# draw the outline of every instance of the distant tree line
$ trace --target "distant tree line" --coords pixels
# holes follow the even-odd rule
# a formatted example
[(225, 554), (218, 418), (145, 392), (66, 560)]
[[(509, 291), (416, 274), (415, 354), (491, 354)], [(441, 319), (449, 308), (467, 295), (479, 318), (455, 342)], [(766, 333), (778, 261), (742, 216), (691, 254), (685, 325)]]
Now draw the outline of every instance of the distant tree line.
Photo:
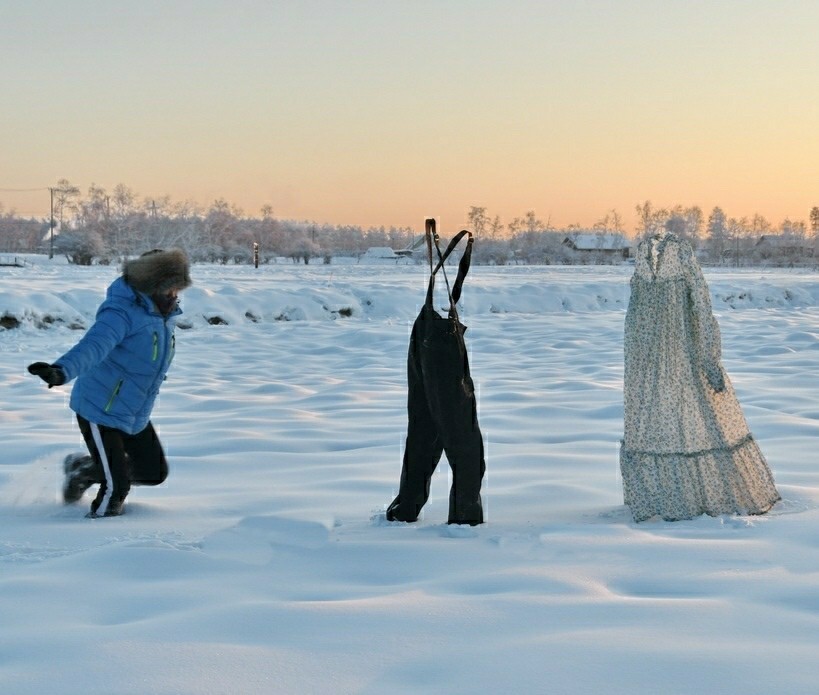
[[(51, 252), (64, 255), (74, 264), (115, 263), (149, 249), (175, 246), (184, 248), (195, 262), (252, 263), (254, 242), (259, 244), (260, 263), (270, 263), (282, 258), (301, 263), (330, 262), (337, 256), (360, 256), (370, 247), (408, 248), (420, 235), (410, 227), (363, 227), (278, 219), (269, 205), (262, 208), (257, 216), (250, 216), (221, 198), (205, 209), (188, 202), (172, 202), (169, 197), (141, 198), (122, 183), (110, 191), (92, 184), (85, 195), (67, 180), (61, 180), (53, 190), (54, 230), (49, 219), (26, 219), (0, 205), (0, 253)], [(636, 205), (637, 227), (629, 240), (619, 213), (613, 209), (590, 227), (574, 225), (557, 229), (531, 211), (504, 224), (498, 215), (489, 215), (485, 207), (472, 206), (467, 214), (468, 226), (480, 241), (474, 248), (473, 262), (484, 264), (561, 264), (622, 262), (623, 256), (605, 251), (606, 244), (581, 251), (566, 242), (575, 235), (596, 235), (600, 240), (618, 237), (626, 247), (666, 227), (691, 242), (703, 262), (718, 265), (815, 265), (819, 255), (819, 207), (811, 208), (809, 222), (787, 220), (775, 226), (760, 215), (731, 219), (717, 206), (707, 217), (699, 207), (657, 208), (649, 201)], [(423, 246), (416, 256), (424, 256)]]
[[(364, 228), (353, 226), (320, 224), (309, 221), (282, 220), (275, 217), (272, 208), (263, 206), (258, 217), (249, 217), (223, 199), (215, 200), (206, 210), (189, 203), (173, 203), (169, 197), (140, 199), (128, 186), (119, 185), (111, 192), (93, 184), (85, 196), (67, 181), (61, 180), (56, 188), (53, 245), (55, 253), (65, 255), (72, 263), (81, 264), (116, 262), (153, 248), (183, 247), (194, 261), (245, 263), (252, 262), (254, 241), (259, 244), (260, 261), (265, 263), (282, 258), (305, 263), (328, 260), (334, 255), (360, 255), (372, 246), (402, 248), (410, 244), (416, 234), (411, 228), (385, 227)], [(50, 220), (24, 219), (0, 207), (0, 252), (48, 252), (51, 247)]]
[[(690, 242), (703, 263), (720, 266), (803, 266), (816, 267), (819, 262), (819, 206), (810, 210), (809, 223), (787, 219), (775, 226), (761, 215), (737, 218), (728, 217), (720, 207), (715, 207), (707, 217), (699, 206), (685, 207), (657, 208), (649, 200), (635, 206), (638, 223), (631, 238), (632, 252), (641, 240), (667, 229)], [(590, 228), (574, 225), (558, 229), (538, 219), (533, 210), (503, 226), (498, 216), (490, 217), (484, 207), (471, 207), (468, 217), (470, 226), (482, 242), (475, 250), (475, 261), (485, 263), (603, 263), (620, 262), (617, 255), (592, 251), (580, 253), (567, 247), (566, 237), (580, 233), (601, 235), (625, 235), (622, 218), (616, 210), (611, 210)]]
[(647, 238), (664, 226), (690, 241), (702, 260), (714, 265), (743, 266), (747, 265), (796, 266), (806, 266), (815, 267), (819, 261), (819, 207), (814, 206), (809, 212), (809, 224), (799, 220), (786, 219), (776, 226), (758, 213), (751, 217), (729, 218), (720, 207), (714, 207), (706, 219), (700, 207), (654, 208), (649, 200), (635, 207), (640, 222), (637, 231), (639, 238)]

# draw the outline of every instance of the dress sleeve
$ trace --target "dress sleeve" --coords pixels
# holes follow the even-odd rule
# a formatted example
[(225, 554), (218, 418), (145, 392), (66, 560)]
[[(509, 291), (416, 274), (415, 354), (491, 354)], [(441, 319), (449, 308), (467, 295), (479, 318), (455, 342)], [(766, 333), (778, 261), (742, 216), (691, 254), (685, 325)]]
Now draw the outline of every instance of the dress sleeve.
[(689, 244), (683, 241), (680, 248), (681, 263), (683, 267), (691, 303), (694, 338), (700, 364), (706, 370), (718, 366), (721, 359), (721, 338), (719, 326), (713, 314), (709, 289), (701, 269)]

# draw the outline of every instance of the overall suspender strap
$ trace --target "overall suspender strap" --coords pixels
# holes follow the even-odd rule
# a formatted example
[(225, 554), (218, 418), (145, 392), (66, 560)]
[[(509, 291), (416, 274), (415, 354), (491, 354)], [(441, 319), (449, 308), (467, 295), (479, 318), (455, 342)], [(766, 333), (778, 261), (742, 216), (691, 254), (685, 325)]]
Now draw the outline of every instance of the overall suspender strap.
[(427, 218), (425, 221), (425, 238), (427, 249), (427, 254), (430, 267), (430, 274), (433, 275), (433, 257), (432, 253), (433, 241), (433, 237), (437, 238), (436, 223), (433, 218)]
[(466, 248), (459, 262), (458, 271), (452, 292), (452, 303), (456, 305), (460, 298), (463, 282), (469, 270), (471, 264), (471, 260), (474, 238), (471, 232), (467, 232), (468, 235)]
[[(470, 268), (473, 243), (473, 234), (467, 230), (460, 231), (449, 243), (443, 254), (438, 243), (439, 238), (435, 230), (435, 219), (426, 219), (426, 237), (428, 245), (431, 271), (426, 301), (427, 306), (432, 308), (435, 276), (440, 269), (443, 274), (447, 288), (447, 292), (450, 303), (449, 316), (458, 319), (456, 304), (460, 298), (463, 282)], [(451, 289), (445, 269), (445, 262), (464, 236), (468, 236), (466, 249), (460, 260), (456, 281)], [(431, 249), (433, 242), (438, 256), (438, 262), (433, 269)]]

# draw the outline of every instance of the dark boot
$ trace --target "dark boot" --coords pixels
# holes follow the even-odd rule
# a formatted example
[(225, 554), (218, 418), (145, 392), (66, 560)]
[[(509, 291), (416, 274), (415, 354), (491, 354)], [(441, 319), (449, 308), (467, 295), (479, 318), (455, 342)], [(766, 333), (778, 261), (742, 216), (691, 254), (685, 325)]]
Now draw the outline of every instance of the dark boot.
[(124, 498), (116, 498), (110, 500), (106, 511), (103, 515), (98, 514), (92, 504), (92, 509), (86, 516), (86, 518), (95, 518), (119, 516), (124, 513)]
[(90, 455), (84, 454), (72, 454), (65, 457), (63, 465), (65, 476), (63, 486), (63, 495), (64, 503), (71, 504), (80, 500), (87, 489), (92, 485), (100, 481), (101, 477), (99, 474), (98, 467)]

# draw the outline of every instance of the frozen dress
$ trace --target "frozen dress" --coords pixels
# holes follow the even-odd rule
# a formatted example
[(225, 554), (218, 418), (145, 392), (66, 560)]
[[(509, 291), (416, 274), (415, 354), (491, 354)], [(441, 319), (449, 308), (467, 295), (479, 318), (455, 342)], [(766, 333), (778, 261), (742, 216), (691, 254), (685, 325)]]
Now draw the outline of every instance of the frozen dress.
[(638, 249), (624, 331), (624, 436), (619, 453), (625, 500), (636, 522), (659, 516), (666, 520), (690, 519), (702, 514), (763, 514), (780, 499), (766, 460), (749, 430), (729, 379), (721, 366), (721, 344), (719, 327), (713, 315), (708, 287), (689, 243), (670, 233), (644, 240)]

